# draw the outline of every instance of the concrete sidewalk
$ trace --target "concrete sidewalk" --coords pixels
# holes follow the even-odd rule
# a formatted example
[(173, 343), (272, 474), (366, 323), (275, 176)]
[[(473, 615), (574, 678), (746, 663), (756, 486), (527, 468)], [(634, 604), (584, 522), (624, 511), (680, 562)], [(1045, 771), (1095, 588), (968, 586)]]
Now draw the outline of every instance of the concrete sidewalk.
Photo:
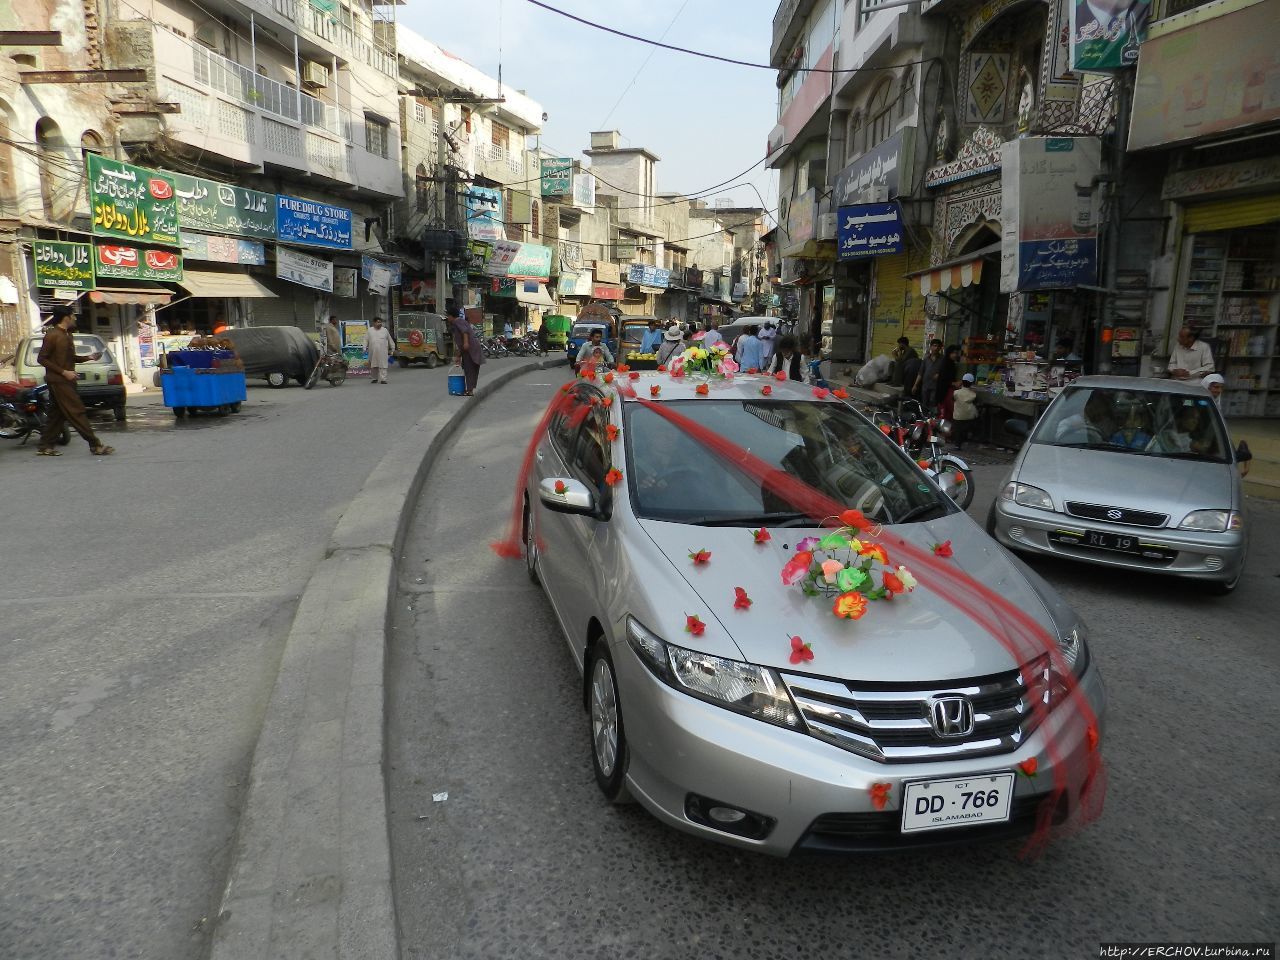
[(475, 401), (458, 398), (456, 406), (442, 405), (423, 417), (377, 466), (339, 520), (323, 560), (312, 575), (299, 603), (253, 760), (250, 785), (213, 940), (212, 960), (262, 960), (266, 958), (365, 958), (395, 960), (399, 948), (392, 890), (384, 769), (384, 675), (385, 633), (394, 596), (396, 564), (412, 507), (433, 460), (478, 399), (524, 373), (565, 364), (563, 356), (500, 371), (486, 365)]

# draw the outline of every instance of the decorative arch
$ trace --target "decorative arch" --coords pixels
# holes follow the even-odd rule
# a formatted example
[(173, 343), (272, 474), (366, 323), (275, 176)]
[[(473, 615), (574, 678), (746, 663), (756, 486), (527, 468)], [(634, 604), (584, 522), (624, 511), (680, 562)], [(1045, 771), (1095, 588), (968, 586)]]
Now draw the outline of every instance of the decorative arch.
[(917, 99), (915, 86), (916, 82), (915, 69), (913, 65), (906, 65), (899, 85), (898, 108), (898, 116), (900, 121), (905, 121), (912, 117), (916, 108)]
[(65, 143), (59, 125), (51, 118), (46, 116), (39, 119), (34, 127), (42, 205), (45, 217), (51, 220), (60, 220), (65, 212), (61, 201), (69, 175), (65, 155)]
[(870, 149), (888, 138), (894, 128), (893, 107), (891, 91), (892, 87), (891, 80), (886, 76), (873, 91), (868, 103), (867, 116), (868, 133), (866, 149)]

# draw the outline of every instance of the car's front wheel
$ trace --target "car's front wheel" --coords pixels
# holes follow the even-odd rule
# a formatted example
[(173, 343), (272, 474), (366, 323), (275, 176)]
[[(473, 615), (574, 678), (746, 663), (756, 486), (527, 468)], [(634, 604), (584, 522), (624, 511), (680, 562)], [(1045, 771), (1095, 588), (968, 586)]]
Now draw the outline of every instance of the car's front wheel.
[(632, 800), (625, 786), (625, 776), (629, 755), (612, 659), (605, 640), (601, 637), (591, 649), (588, 663), (589, 677), (588, 705), (594, 773), (598, 786), (606, 798), (613, 803), (624, 803)]
[(523, 515), (523, 528), (527, 574), (531, 582), (537, 585), (540, 581), (538, 570), (538, 551), (529, 502), (526, 498)]
[(1243, 565), (1237, 572), (1234, 578), (1229, 581), (1208, 581), (1204, 583), (1204, 590), (1211, 595), (1220, 596), (1225, 596), (1231, 594), (1239, 584), (1243, 574)]
[(288, 381), (288, 377), (283, 371), (274, 371), (266, 374), (266, 380), (269, 386), (273, 388), (282, 388), (286, 386)]

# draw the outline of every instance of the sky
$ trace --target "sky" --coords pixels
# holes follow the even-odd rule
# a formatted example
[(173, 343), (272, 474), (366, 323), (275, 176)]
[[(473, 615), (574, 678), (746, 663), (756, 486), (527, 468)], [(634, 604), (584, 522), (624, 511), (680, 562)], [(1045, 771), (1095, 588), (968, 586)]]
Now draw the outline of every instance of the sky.
[[(708, 196), (708, 203), (731, 201), (737, 206), (776, 207), (776, 175), (763, 167), (766, 138), (776, 122), (776, 72), (709, 61), (617, 37), (554, 14), (523, 0), (410, 0), (396, 11), (402, 23), (492, 76), (497, 76), (500, 44), (503, 82), (537, 100), (549, 117), (540, 136), (542, 148), (586, 162), (590, 131), (617, 129), (625, 145), (644, 147), (662, 158), (657, 171), (660, 192), (695, 193), (736, 176), (756, 162), (756, 166), (729, 189)], [(776, 0), (547, 0), (552, 5), (576, 15), (633, 34), (680, 46), (759, 63), (767, 63)]]

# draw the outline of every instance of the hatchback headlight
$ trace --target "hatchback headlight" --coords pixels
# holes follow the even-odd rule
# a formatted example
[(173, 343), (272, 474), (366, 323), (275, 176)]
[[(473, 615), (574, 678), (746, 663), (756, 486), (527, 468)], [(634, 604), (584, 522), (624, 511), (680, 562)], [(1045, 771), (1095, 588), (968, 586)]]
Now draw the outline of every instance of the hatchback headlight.
[(1047, 492), (1042, 489), (1029, 484), (1015, 482), (1011, 482), (1006, 484), (1001, 493), (1001, 499), (1010, 500), (1021, 506), (1038, 508), (1053, 511), (1054, 507), (1052, 499)]
[(689, 695), (765, 722), (799, 730), (802, 724), (798, 711), (778, 674), (773, 669), (718, 657), (666, 643), (633, 618), (628, 616), (626, 631), (629, 644), (649, 670), (666, 684)]
[(1188, 514), (1179, 525), (1179, 529), (1212, 532), (1224, 532), (1230, 530), (1239, 530), (1243, 528), (1243, 516), (1237, 512), (1226, 510), (1197, 510)]

